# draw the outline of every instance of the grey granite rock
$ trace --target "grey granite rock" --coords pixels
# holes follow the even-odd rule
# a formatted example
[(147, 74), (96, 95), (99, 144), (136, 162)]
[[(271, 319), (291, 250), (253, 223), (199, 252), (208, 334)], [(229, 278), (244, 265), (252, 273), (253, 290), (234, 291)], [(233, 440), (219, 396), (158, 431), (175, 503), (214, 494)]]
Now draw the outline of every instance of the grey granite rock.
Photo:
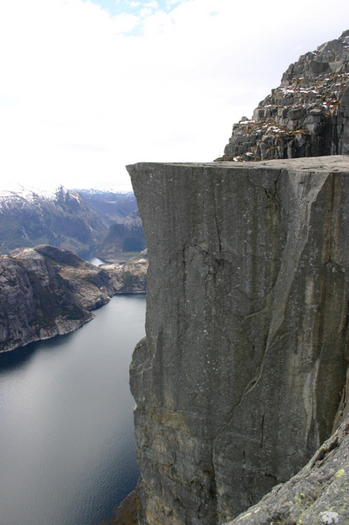
[(349, 154), (349, 108), (348, 104), (349, 94), (349, 31), (345, 31), (339, 38), (318, 47), (316, 51), (307, 53), (299, 58), (298, 62), (291, 64), (283, 75), (280, 86), (272, 91), (255, 109), (251, 121), (244, 116), (238, 124), (234, 124), (232, 133), (221, 160), (247, 161), (304, 157), (322, 155)]
[(268, 525), (281, 523), (285, 524), (314, 525), (348, 525), (349, 521), (349, 416), (340, 428), (329, 440), (325, 442), (310, 461), (300, 472), (284, 485), (278, 485), (256, 505), (225, 525)]
[(349, 229), (349, 158), (333, 156), (242, 164), (226, 162), (203, 164), (139, 164), (128, 167), (137, 199), (146, 237), (149, 260), (146, 325), (146, 338), (136, 347), (131, 366), (131, 389), (136, 401), (135, 418), (136, 449), (140, 472), (141, 525), (169, 524), (211, 525), (230, 520), (256, 502), (275, 485), (285, 482), (305, 465), (323, 441), (330, 436), (346, 379), (348, 323)]

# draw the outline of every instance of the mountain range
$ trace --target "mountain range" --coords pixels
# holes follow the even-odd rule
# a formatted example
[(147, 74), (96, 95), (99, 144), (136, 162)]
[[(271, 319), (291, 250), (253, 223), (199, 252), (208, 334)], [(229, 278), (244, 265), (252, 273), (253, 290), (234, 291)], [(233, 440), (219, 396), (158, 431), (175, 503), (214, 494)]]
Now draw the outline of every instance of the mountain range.
[[(139, 218), (135, 221), (132, 215), (128, 218), (137, 208), (137, 202), (132, 192), (126, 193), (114, 193), (110, 191), (104, 192), (92, 190), (68, 190), (61, 186), (49, 192), (33, 188), (27, 188), (18, 184), (0, 192), (0, 253), (13, 255), (23, 248), (36, 246), (40, 244), (48, 244), (66, 249), (86, 258), (96, 251), (112, 233), (113, 238), (117, 240), (114, 250), (109, 247), (107, 251), (99, 250), (100, 256), (103, 260), (106, 255), (112, 256), (111, 262), (128, 257), (124, 252), (139, 252), (146, 248), (143, 235), (143, 242), (138, 243), (143, 234), (141, 222)], [(137, 242), (133, 242), (134, 235)], [(112, 227), (111, 234), (108, 230)]]

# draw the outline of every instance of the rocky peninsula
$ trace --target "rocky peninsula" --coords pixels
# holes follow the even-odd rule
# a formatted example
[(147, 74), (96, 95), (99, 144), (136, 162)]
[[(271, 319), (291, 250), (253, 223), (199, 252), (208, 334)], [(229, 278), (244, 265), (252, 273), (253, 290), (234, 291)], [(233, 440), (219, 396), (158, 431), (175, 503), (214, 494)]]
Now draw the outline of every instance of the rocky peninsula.
[(146, 253), (124, 265), (107, 265), (98, 268), (68, 250), (46, 245), (41, 245), (34, 248), (26, 248), (13, 258), (7, 255), (0, 256), (0, 351), (7, 351), (27, 344), (31, 342), (65, 334), (77, 329), (95, 317), (91, 311), (104, 305), (117, 293), (136, 293), (145, 292), (147, 267), (148, 263)]

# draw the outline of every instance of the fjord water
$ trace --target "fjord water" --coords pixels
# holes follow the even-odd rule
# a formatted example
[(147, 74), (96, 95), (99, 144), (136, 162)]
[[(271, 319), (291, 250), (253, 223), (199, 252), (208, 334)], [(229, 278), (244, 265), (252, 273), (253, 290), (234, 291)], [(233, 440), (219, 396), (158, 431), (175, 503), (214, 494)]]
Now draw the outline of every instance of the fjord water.
[(0, 355), (0, 525), (93, 525), (111, 515), (113, 510), (135, 486), (139, 474), (135, 459), (133, 431), (133, 402), (128, 383), (128, 370), (134, 345), (144, 336), (145, 295), (127, 295), (113, 297), (110, 303), (95, 312), (96, 318), (74, 333), (33, 344)]

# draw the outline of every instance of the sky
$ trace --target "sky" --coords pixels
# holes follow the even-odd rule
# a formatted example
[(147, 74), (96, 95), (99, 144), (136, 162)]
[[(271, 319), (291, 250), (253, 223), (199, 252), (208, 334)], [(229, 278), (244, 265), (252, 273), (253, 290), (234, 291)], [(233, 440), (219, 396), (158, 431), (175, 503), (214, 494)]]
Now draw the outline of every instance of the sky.
[(315, 49), (322, 43), (339, 37), (349, 26), (349, 0), (295, 0), (289, 1), (179, 0), (9, 0), (0, 3), (0, 189), (15, 181), (27, 186), (32, 185), (62, 184), (67, 188), (90, 188), (129, 191), (132, 185), (124, 165), (143, 161), (166, 162), (209, 162), (222, 155), (231, 133), (232, 125), (245, 115), (251, 119), (253, 110), (280, 82), (282, 74), (302, 54)]

